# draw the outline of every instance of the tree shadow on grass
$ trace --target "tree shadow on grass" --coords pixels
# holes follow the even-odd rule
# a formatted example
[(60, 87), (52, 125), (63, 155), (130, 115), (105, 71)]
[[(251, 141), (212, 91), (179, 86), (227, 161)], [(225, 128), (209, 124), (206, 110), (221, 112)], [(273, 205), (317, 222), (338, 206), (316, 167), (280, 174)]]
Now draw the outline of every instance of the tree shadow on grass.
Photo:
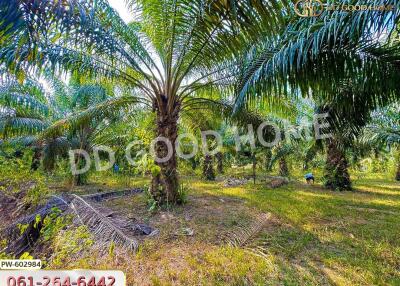
[[(299, 183), (294, 183), (286, 187), (275, 190), (267, 189), (263, 186), (259, 186), (255, 189), (248, 189), (244, 196), (249, 200), (251, 204), (262, 210), (267, 210), (276, 215), (283, 221), (291, 225), (299, 240), (303, 237), (311, 237), (310, 241), (314, 241), (311, 248), (307, 247), (293, 257), (287, 257), (287, 252), (292, 250), (289, 237), (285, 244), (279, 243), (275, 255), (283, 255), (284, 259), (300, 259), (302, 255), (306, 255), (312, 261), (320, 258), (331, 262), (337, 269), (330, 267), (324, 267), (325, 275), (332, 279), (341, 280), (336, 276), (342, 271), (346, 271), (347, 279), (351, 278), (351, 270), (357, 277), (357, 268), (362, 268), (363, 275), (356, 279), (358, 284), (372, 284), (371, 279), (380, 283), (400, 278), (393, 274), (400, 263), (400, 256), (396, 250), (400, 248), (398, 241), (398, 226), (400, 222), (400, 211), (398, 207), (381, 204), (379, 200), (389, 199), (395, 204), (400, 201), (400, 197), (382, 193), (360, 192), (337, 192), (329, 191), (318, 186), (304, 186)], [(277, 233), (269, 235), (278, 239), (282, 235)]]

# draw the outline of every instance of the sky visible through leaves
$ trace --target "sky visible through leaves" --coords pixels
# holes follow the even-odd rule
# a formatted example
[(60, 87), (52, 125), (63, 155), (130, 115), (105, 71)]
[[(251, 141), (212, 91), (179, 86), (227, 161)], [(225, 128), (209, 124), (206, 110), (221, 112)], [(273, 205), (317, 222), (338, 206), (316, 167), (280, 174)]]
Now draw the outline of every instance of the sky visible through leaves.
[(110, 4), (120, 15), (122, 19), (126, 22), (133, 20), (132, 14), (126, 6), (125, 1), (121, 0), (108, 0)]

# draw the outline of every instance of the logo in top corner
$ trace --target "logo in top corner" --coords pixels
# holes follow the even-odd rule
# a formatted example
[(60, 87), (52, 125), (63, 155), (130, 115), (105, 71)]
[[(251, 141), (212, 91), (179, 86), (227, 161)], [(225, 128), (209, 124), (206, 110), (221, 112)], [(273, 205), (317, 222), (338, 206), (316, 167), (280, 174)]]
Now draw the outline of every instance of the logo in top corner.
[(300, 0), (294, 5), (295, 13), (301, 17), (316, 17), (322, 14), (324, 7), (321, 1), (319, 0)]

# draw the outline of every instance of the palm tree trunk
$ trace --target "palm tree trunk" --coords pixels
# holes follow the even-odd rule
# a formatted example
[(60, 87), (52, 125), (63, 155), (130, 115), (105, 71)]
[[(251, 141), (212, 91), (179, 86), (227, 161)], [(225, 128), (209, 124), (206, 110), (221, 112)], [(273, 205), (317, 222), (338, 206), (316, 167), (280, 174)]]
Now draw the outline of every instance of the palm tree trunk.
[(256, 171), (257, 163), (257, 159), (254, 153), (252, 157), (253, 161), (252, 163), (253, 179), (253, 184), (257, 183), (256, 182)]
[(196, 170), (198, 163), (195, 158), (191, 158), (190, 160), (192, 169), (193, 171)]
[(40, 166), (41, 159), (42, 155), (42, 151), (39, 147), (35, 147), (34, 152), (32, 159), (31, 166), (31, 170), (36, 171)]
[(215, 156), (217, 160), (217, 170), (219, 174), (223, 174), (224, 173), (223, 166), (223, 156), (222, 152), (217, 152)]
[(348, 170), (348, 163), (346, 159), (345, 155), (338, 145), (337, 141), (333, 139), (328, 144), (327, 158), (326, 162), (324, 179), (325, 177), (325, 186), (333, 190), (337, 190), (341, 191), (346, 190), (352, 190), (350, 176)]
[[(88, 180), (88, 176), (87, 171), (86, 173), (74, 175), (73, 178), (73, 185), (76, 186), (83, 186), (87, 184)], [(85, 166), (85, 162), (83, 158), (77, 157), (75, 160), (75, 165), (78, 166), (78, 170), (79, 169)]]
[(270, 167), (271, 163), (272, 155), (271, 149), (267, 149), (265, 155), (265, 168), (267, 172), (270, 172), (271, 170), (271, 165)]
[(376, 148), (373, 150), (374, 156), (372, 168), (372, 172), (377, 173), (381, 171), (380, 169), (379, 162), (379, 152), (377, 148)]
[(287, 177), (289, 174), (289, 172), (287, 164), (285, 157), (281, 157), (279, 161), (279, 175), (283, 177)]
[(51, 173), (55, 169), (57, 157), (57, 152), (55, 149), (54, 143), (54, 139), (47, 141), (48, 144), (45, 148), (45, 154), (46, 154), (43, 159), (43, 165), (44, 169), (47, 173)]
[[(90, 132), (90, 125), (86, 125), (82, 127), (79, 131), (80, 149), (90, 152), (91, 151), (90, 146), (89, 140), (88, 139)], [(86, 172), (85, 173), (74, 175), (73, 180), (73, 184), (76, 186), (82, 186), (87, 184), (88, 182), (88, 178), (89, 174), (90, 173)], [(77, 156), (75, 160), (76, 165), (79, 169), (85, 166), (86, 162), (85, 163), (85, 159), (80, 156)], [(51, 157), (49, 161), (54, 160), (56, 160), (55, 159)]]
[(213, 163), (212, 156), (210, 155), (205, 155), (203, 165), (203, 177), (207, 180), (211, 181), (215, 180), (215, 173), (213, 167)]
[(398, 181), (400, 181), (400, 148), (398, 149), (397, 164), (397, 170), (395, 179)]
[[(154, 162), (159, 168), (159, 172), (153, 174), (150, 191), (154, 199), (160, 204), (170, 203), (175, 204), (178, 198), (179, 180), (177, 170), (177, 158), (175, 144), (178, 133), (177, 123), (179, 118), (179, 114), (180, 106), (178, 102), (172, 105), (173, 110), (171, 111), (168, 106), (168, 100), (163, 96), (161, 96), (162, 99), (155, 108), (156, 114), (156, 131), (157, 137), (163, 137), (167, 139), (171, 142), (172, 150), (172, 155), (170, 159), (165, 162)], [(166, 158), (169, 152), (167, 144), (159, 140), (154, 147), (156, 156), (160, 159)]]

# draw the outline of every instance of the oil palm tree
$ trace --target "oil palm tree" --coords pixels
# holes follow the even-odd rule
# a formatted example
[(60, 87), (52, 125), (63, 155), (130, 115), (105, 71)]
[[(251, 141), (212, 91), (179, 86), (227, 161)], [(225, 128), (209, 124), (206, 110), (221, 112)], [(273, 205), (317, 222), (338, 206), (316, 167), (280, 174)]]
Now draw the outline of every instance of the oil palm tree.
[[(208, 110), (203, 109), (201, 110), (195, 109), (193, 110), (187, 110), (182, 113), (182, 122), (181, 126), (185, 128), (185, 132), (190, 132), (196, 135), (196, 138), (201, 138), (201, 132), (209, 130), (215, 130), (219, 128), (222, 122), (221, 117), (218, 118), (214, 112), (214, 114)], [(213, 181), (216, 177), (213, 164), (213, 156), (208, 153), (204, 153), (201, 159), (202, 167), (202, 174), (203, 178), (209, 181)], [(207, 140), (207, 144), (216, 143), (211, 140)]]
[[(370, 10), (351, 13), (340, 11), (324, 11), (320, 16), (306, 18), (290, 17), (285, 33), (282, 33), (273, 40), (269, 37), (255, 43), (243, 60), (241, 78), (236, 85), (236, 110), (258, 97), (269, 97), (278, 95), (312, 97), (319, 106), (321, 111), (329, 111), (332, 118), (331, 122), (336, 128), (335, 136), (344, 132), (349, 136), (355, 136), (370, 118), (370, 111), (400, 99), (400, 75), (399, 71), (400, 47), (398, 40), (399, 10), (395, 10), (385, 13)], [(332, 178), (333, 185), (337, 185), (334, 181), (344, 180), (343, 186), (350, 186), (345, 155), (341, 147), (346, 144), (340, 140), (351, 141), (343, 136), (336, 136), (335, 140), (328, 140), (327, 165), (331, 171), (338, 170)], [(397, 1), (375, 0), (373, 5), (398, 5)]]
[[(93, 120), (72, 124), (64, 124), (69, 121), (64, 118), (70, 117), (73, 113), (87, 108), (105, 100), (109, 97), (104, 87), (98, 84), (81, 83), (75, 79), (68, 85), (56, 78), (47, 74), (47, 82), (53, 92), (45, 92), (42, 84), (36, 79), (29, 77), (23, 80), (20, 84), (15, 77), (6, 73), (2, 73), (3, 83), (0, 89), (0, 106), (1, 110), (0, 125), (0, 133), (4, 140), (14, 144), (32, 147), (34, 154), (32, 160), (32, 167), (35, 171), (42, 161), (45, 170), (49, 172), (54, 170), (57, 157), (66, 157), (69, 148), (78, 148), (90, 151), (97, 131), (105, 126), (100, 122)], [(84, 176), (77, 176), (77, 183), (82, 185)]]
[[(154, 192), (163, 194), (163, 201), (175, 202), (177, 197), (178, 183), (175, 143), (177, 137), (180, 112), (188, 106), (196, 104), (193, 96), (201, 90), (210, 89), (226, 90), (238, 68), (229, 62), (241, 48), (260, 31), (271, 33), (279, 32), (282, 22), (282, 10), (284, 1), (209, 1), (171, 0), (133, 0), (127, 2), (134, 12), (136, 20), (126, 25), (105, 0), (91, 1), (24, 1), (14, 0), (7, 4), (2, 12), (8, 13), (12, 9), (19, 24), (12, 23), (12, 41), (0, 50), (0, 58), (15, 72), (19, 72), (28, 66), (48, 66), (74, 72), (106, 77), (121, 85), (130, 87), (134, 92), (127, 97), (114, 98), (100, 106), (88, 108), (87, 116), (117, 109), (124, 105), (142, 104), (148, 106), (156, 115), (156, 136), (167, 138), (172, 144), (172, 158), (164, 163), (157, 162), (161, 170), (153, 179)], [(161, 142), (157, 142), (155, 149), (158, 158), (164, 158), (168, 152), (167, 146)]]
[[(85, 81), (78, 77), (73, 78), (68, 85), (57, 79), (51, 76), (50, 82), (54, 92), (52, 99), (53, 104), (58, 107), (56, 113), (57, 115), (49, 126), (39, 134), (37, 140), (38, 144), (44, 145), (44, 153), (47, 154), (43, 159), (44, 166), (46, 170), (51, 171), (54, 169), (56, 160), (58, 156), (66, 156), (68, 149), (81, 149), (90, 152), (96, 144), (96, 138), (102, 130), (106, 129), (112, 122), (119, 118), (121, 114), (111, 114), (107, 117), (108, 121), (106, 123), (103, 118), (93, 117), (85, 118), (79, 121), (75, 121), (75, 116), (82, 111), (102, 103), (111, 97), (106, 86), (99, 83), (94, 83), (87, 80)], [(86, 183), (88, 173), (74, 176), (74, 184), (78, 185), (82, 185)], [(85, 165), (81, 157), (77, 157), (75, 164), (79, 166)]]
[(0, 89), (0, 107), (1, 111), (0, 122), (0, 133), (5, 142), (10, 143), (15, 146), (31, 147), (34, 153), (32, 159), (31, 169), (37, 170), (41, 164), (42, 158), (45, 170), (50, 171), (54, 168), (55, 162), (55, 156), (70, 147), (65, 137), (49, 138), (46, 140), (39, 140), (39, 135), (47, 129), (58, 118), (59, 114), (58, 106), (44, 89), (43, 85), (36, 79), (30, 76), (23, 79), (21, 83), (13, 76), (2, 71), (2, 85)]

